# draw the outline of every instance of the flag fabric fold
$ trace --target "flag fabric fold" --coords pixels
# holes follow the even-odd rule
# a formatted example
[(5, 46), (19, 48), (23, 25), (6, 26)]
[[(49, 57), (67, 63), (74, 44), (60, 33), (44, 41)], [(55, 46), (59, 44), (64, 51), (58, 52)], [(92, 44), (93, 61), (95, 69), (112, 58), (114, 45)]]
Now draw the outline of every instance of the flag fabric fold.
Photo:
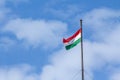
[(68, 50), (72, 48), (78, 44), (81, 40), (81, 35), (82, 29), (80, 28), (77, 32), (70, 37), (66, 39), (64, 38), (63, 37), (63, 42), (65, 45), (66, 50)]

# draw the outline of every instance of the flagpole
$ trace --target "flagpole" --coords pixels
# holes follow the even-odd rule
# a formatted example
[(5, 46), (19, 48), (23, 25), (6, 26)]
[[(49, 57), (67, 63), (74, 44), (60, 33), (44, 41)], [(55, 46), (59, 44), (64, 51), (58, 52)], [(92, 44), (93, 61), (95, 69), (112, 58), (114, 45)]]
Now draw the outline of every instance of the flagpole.
[(81, 75), (82, 79), (83, 80), (84, 80), (84, 67), (83, 54), (83, 36), (82, 31), (83, 33), (82, 26), (82, 18), (80, 21), (81, 33), (81, 65), (82, 75), (81, 73), (82, 77)]

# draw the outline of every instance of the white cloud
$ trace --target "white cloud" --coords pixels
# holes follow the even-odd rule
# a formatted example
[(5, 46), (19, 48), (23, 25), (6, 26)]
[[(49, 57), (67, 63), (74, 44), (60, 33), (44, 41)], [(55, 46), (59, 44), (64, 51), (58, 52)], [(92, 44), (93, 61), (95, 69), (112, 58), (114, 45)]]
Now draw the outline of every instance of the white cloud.
[[(119, 56), (120, 56), (119, 54), (120, 50), (119, 51), (120, 38), (118, 37), (120, 33), (120, 22), (119, 24), (120, 20), (119, 22), (120, 18), (120, 10), (115, 10), (117, 11), (110, 9), (96, 9), (92, 11), (91, 12), (86, 14), (85, 17), (85, 22), (86, 24), (84, 25), (88, 27), (85, 27), (91, 29), (89, 30), (94, 32), (89, 32), (93, 34), (89, 36), (94, 36), (95, 39), (97, 39), (94, 43), (94, 40), (93, 43), (90, 45), (95, 45), (93, 46), (95, 51), (104, 57), (108, 62), (109, 59), (109, 63), (111, 61), (118, 62), (120, 61), (118, 57)], [(98, 43), (97, 41), (98, 40)]]
[[(120, 57), (119, 51), (120, 53), (120, 48), (119, 43), (120, 45), (120, 40), (118, 36), (119, 36), (120, 32), (120, 28), (119, 28), (120, 23), (113, 21), (119, 18), (119, 13), (120, 11), (116, 11), (107, 9), (96, 9), (90, 12), (90, 13), (88, 12), (86, 16), (85, 14), (85, 21), (87, 25), (84, 26), (91, 25), (93, 26), (88, 29), (95, 31), (89, 36), (91, 36), (95, 35), (98, 40), (100, 37), (100, 42), (95, 40), (96, 41), (90, 41), (89, 39), (85, 40), (84, 41), (84, 60), (85, 70), (88, 74), (87, 79), (85, 80), (94, 80), (93, 78), (94, 72), (93, 74), (93, 70), (98, 70), (104, 67), (108, 63), (114, 66), (114, 64), (118, 64), (119, 66), (120, 60), (119, 55)], [(72, 78), (74, 74), (75, 73), (80, 70), (80, 45), (78, 45), (78, 46), (69, 51), (60, 50), (60, 51), (55, 53), (55, 54), (52, 58), (51, 64), (46, 66), (43, 68), (43, 72), (41, 75), (41, 80), (54, 80), (52, 79), (61, 80), (68, 80), (72, 79)], [(110, 28), (113, 27), (113, 24), (111, 25), (112, 20), (115, 25), (114, 24), (114, 28)], [(116, 78), (112, 77), (115, 78), (111, 80), (117, 80), (120, 78)], [(105, 35), (103, 36), (98, 36), (102, 34), (103, 34)], [(79, 78), (75, 80), (79, 80), (80, 78), (81, 77), (77, 77)], [(51, 74), (48, 72), (52, 72)], [(108, 33), (109, 34), (104, 34), (106, 33)], [(115, 76), (116, 77), (120, 75)], [(86, 72), (85, 74), (87, 75)], [(47, 76), (48, 78), (45, 77)], [(84, 31), (85, 33), (85, 30)], [(80, 73), (79, 74), (80, 76)]]
[(1, 66), (0, 71), (0, 80), (38, 80), (38, 78), (39, 78), (37, 74), (33, 72), (33, 67), (29, 65), (25, 64), (21, 65), (20, 65), (9, 67), (10, 68), (6, 67), (2, 68)]
[(113, 75), (110, 80), (119, 80), (120, 78), (120, 73), (117, 73)]
[(60, 44), (62, 37), (63, 33), (67, 30), (67, 24), (63, 22), (57, 21), (53, 21), (37, 20), (21, 19), (17, 19), (9, 21), (7, 25), (3, 28), (3, 32), (11, 32), (16, 36), (18, 40), (23, 40), (25, 44), (31, 45), (35, 47), (40, 45), (44, 47), (51, 47), (55, 48), (56, 47)]
[[(94, 80), (94, 75), (93, 70), (97, 70), (102, 68), (107, 65), (105, 64), (107, 63), (111, 64), (115, 64), (119, 65), (120, 63), (120, 57), (119, 59), (120, 53), (119, 55), (120, 49), (120, 45), (119, 47), (120, 41), (119, 37), (120, 31), (120, 24), (119, 22), (115, 22), (112, 20), (118, 20), (119, 16), (119, 11), (117, 11), (106, 9), (96, 9), (87, 14), (86, 13), (84, 22), (85, 21), (87, 25), (84, 26), (92, 25), (90, 26), (93, 26), (88, 28), (91, 30), (93, 30), (92, 35), (89, 36), (96, 36), (97, 39), (100, 39), (100, 43), (99, 41), (91, 41), (88, 39), (84, 40), (84, 57), (86, 80)], [(68, 26), (64, 23), (59, 21), (52, 21), (36, 20), (38, 21), (19, 19), (15, 19), (17, 20), (11, 20), (6, 26), (3, 30), (5, 31), (9, 31), (15, 34), (18, 39), (20, 40), (24, 40), (30, 44), (33, 45), (40, 44), (41, 42), (48, 46), (54, 46), (55, 48), (55, 45), (51, 44), (48, 43), (52, 42), (50, 43), (60, 44), (56, 42), (58, 42), (59, 41), (55, 39), (58, 38), (58, 39), (62, 38), (61, 33), (64, 33), (66, 30), (66, 26)], [(44, 66), (42, 73), (39, 75), (38, 73), (40, 79), (37, 79), (40, 80), (70, 80), (74, 78), (77, 80), (78, 80), (82, 77), (78, 76), (80, 75), (80, 60), (80, 45), (76, 46), (76, 47), (69, 51), (64, 51), (66, 50), (62, 49), (59, 51), (54, 53), (54, 55), (52, 55), (50, 59), (50, 63), (48, 65)], [(118, 80), (119, 78), (119, 72), (114, 74), (113, 75), (111, 78), (110, 76), (110, 80)], [(20, 79), (26, 79), (26, 77), (20, 77)], [(32, 76), (33, 80), (37, 80), (36, 78), (37, 77), (33, 77)], [(113, 29), (113, 24), (109, 23), (112, 22), (115, 24)], [(53, 43), (52, 40), (54, 37), (55, 41)], [(98, 36), (102, 34), (105, 36)], [(1, 75), (5, 76), (2, 74), (1, 74)], [(19, 77), (21, 74), (18, 76)], [(46, 37), (47, 35), (47, 39)], [(50, 39), (49, 37), (50, 35)]]
[[(43, 68), (43, 72), (40, 78), (42, 79), (40, 80), (55, 80), (53, 79), (58, 80), (71, 80), (73, 76), (75, 71), (80, 71), (78, 67), (80, 67), (80, 63), (78, 62), (79, 60), (78, 59), (80, 58), (77, 58), (81, 55), (78, 54), (80, 53), (77, 54), (76, 51), (74, 52), (75, 54), (71, 54), (71, 52), (66, 52), (65, 50), (61, 50), (60, 52), (55, 53), (54, 57), (52, 57), (51, 65), (48, 65)], [(79, 55), (79, 56), (77, 56), (77, 55)], [(76, 63), (73, 63), (74, 62)]]
[(111, 72), (111, 78), (110, 76), (109, 80), (119, 80), (120, 78), (120, 69), (118, 68), (113, 68), (112, 72), (111, 70), (112, 74)]
[[(119, 10), (115, 10), (104, 8), (100, 8), (102, 9), (95, 9), (85, 14), (84, 19), (85, 22), (88, 26), (89, 24), (89, 28), (91, 26), (94, 30), (99, 29), (101, 30), (105, 28), (105, 29), (108, 28), (108, 30), (111, 26), (114, 26), (110, 24), (113, 24), (113, 22), (116, 23), (115, 20), (119, 19), (120, 21), (119, 17), (120, 19), (120, 11)], [(108, 27), (109, 24), (109, 28)], [(110, 22), (112, 23), (109, 23)]]
[(92, 38), (101, 39), (101, 38), (105, 38), (105, 36), (109, 35), (111, 31), (112, 32), (115, 28), (116, 29), (119, 24), (120, 20), (120, 10), (115, 10), (104, 8), (100, 8), (102, 9), (95, 9), (85, 14), (84, 18), (83, 16), (83, 20), (86, 30), (88, 28), (90, 32), (89, 33), (93, 32), (92, 33)]

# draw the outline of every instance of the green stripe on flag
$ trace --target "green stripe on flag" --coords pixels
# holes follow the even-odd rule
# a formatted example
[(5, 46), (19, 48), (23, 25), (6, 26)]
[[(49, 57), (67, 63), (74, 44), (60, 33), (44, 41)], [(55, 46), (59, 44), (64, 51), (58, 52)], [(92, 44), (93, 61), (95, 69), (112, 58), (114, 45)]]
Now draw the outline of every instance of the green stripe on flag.
[(65, 46), (66, 50), (68, 50), (72, 48), (78, 44), (81, 40), (81, 38), (80, 38), (73, 43), (69, 45)]

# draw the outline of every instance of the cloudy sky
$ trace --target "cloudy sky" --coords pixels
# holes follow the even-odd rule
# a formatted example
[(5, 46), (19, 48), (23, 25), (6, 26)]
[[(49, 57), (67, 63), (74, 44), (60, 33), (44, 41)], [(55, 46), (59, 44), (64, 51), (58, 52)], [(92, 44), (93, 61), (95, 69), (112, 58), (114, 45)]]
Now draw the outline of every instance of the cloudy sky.
[(119, 5), (120, 1), (118, 0), (60, 0), (0, 0), (0, 80), (81, 80), (81, 67), (80, 44), (68, 51), (66, 51), (62, 42), (62, 38), (64, 37), (66, 38), (71, 35), (75, 32), (80, 28), (79, 20), (83, 18), (83, 35), (84, 55), (85, 77), (86, 80), (120, 80), (120, 9)]

